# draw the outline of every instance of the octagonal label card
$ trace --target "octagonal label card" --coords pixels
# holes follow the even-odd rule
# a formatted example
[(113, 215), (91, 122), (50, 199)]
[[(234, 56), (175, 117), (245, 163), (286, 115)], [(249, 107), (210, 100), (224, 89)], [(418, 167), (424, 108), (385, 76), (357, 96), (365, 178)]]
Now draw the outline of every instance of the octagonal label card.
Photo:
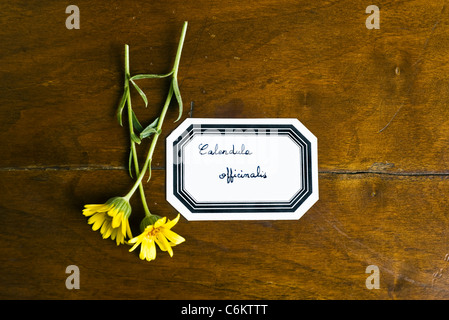
[(276, 220), (299, 219), (318, 199), (318, 174), (317, 139), (309, 130), (296, 119), (210, 119), (188, 118), (168, 136), (166, 141), (167, 163), (166, 175), (167, 201), (188, 220)]

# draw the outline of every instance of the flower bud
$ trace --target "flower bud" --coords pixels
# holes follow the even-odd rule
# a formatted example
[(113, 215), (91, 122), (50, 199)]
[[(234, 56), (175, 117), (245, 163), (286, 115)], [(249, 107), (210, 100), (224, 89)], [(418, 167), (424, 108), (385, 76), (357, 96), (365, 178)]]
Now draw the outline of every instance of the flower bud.
[(145, 216), (144, 220), (143, 218), (140, 224), (140, 229), (142, 233), (146, 228), (147, 226), (152, 225), (161, 218), (160, 216), (151, 214), (153, 215), (147, 216)]

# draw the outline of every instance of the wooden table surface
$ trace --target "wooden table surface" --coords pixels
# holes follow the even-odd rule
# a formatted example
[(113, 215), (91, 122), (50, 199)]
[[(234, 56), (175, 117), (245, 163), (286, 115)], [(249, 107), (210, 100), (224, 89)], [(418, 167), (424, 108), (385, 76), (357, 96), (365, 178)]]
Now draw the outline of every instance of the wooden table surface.
[[(95, 1), (79, 0), (80, 28), (68, 30), (66, 24), (68, 3), (57, 1), (15, 1), (0, 2), (0, 151), (0, 299), (416, 299), (449, 299), (449, 198), (449, 11), (446, 1), (301, 1)], [(102, 203), (111, 196), (125, 194), (133, 183), (127, 172), (129, 143), (126, 129), (119, 126), (114, 115), (123, 90), (123, 66), (124, 44), (130, 45), (131, 73), (164, 73), (171, 69), (183, 21), (189, 22), (178, 78), (185, 107), (182, 118), (297, 118), (318, 137), (320, 199), (301, 219), (292, 221), (210, 221), (190, 222), (182, 217), (174, 230), (187, 240), (175, 248), (173, 257), (159, 250), (155, 262), (140, 261), (137, 251), (129, 253), (127, 245), (117, 246), (91, 229), (81, 211), (85, 203)], [(145, 188), (151, 212), (173, 219), (178, 214), (165, 199), (165, 138), (176, 126), (177, 108), (175, 104), (169, 110), (152, 165), (152, 178)], [(141, 80), (142, 89), (148, 93), (149, 106), (146, 110), (136, 91), (132, 93), (136, 114), (147, 122), (159, 114), (169, 85), (165, 80)], [(366, 7), (372, 3), (380, 8), (380, 29), (366, 28)], [(68, 265), (78, 265), (80, 272), (80, 290), (65, 287)], [(366, 288), (367, 269), (371, 264), (379, 267), (380, 289)], [(136, 234), (143, 214), (136, 197), (130, 226)]]

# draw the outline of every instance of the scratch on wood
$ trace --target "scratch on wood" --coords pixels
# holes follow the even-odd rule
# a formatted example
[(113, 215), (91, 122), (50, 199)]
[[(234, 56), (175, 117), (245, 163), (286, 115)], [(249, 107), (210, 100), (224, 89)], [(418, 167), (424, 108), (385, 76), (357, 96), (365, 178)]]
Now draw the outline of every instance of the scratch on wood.
[(193, 111), (194, 105), (194, 101), (191, 101), (190, 106), (189, 117), (193, 117)]
[(389, 126), (395, 118), (401, 109), (402, 109), (403, 105), (404, 104), (402, 104), (390, 120), (383, 128), (378, 131), (378, 133), (380, 133), (384, 131), (385, 129), (389, 127)]
[(393, 168), (395, 167), (395, 165), (394, 163), (384, 162), (374, 162), (369, 169), (369, 171), (373, 171), (378, 172)]
[[(357, 245), (360, 249), (368, 251), (372, 255), (376, 256), (377, 258), (385, 261), (383, 267), (382, 265), (382, 270), (390, 274), (395, 276), (395, 279), (401, 279), (412, 284), (419, 286), (424, 288), (429, 286), (428, 284), (417, 281), (405, 275), (401, 274), (398, 275), (394, 270), (389, 269), (386, 265), (391, 264), (390, 259), (373, 250), (362, 242), (350, 236), (344, 232), (339, 228), (332, 222), (326, 219), (323, 220), (327, 223), (339, 233), (353, 243)], [(351, 251), (357, 254), (353, 248)]]
[(406, 176), (429, 177), (444, 177), (449, 176), (449, 172), (411, 172), (401, 171), (397, 172), (391, 171), (378, 171), (371, 169), (367, 170), (319, 170), (319, 175), (328, 174), (333, 175), (333, 174), (337, 175), (341, 174), (342, 175), (382, 175), (397, 176), (401, 176), (408, 177)]
[[(426, 50), (430, 40), (432, 37), (436, 28), (440, 22), (441, 18), (441, 17), (444, 13), (446, 9), (446, 1), (444, 1), (442, 7), (441, 11), (437, 19), (432, 28), (429, 35), (426, 39), (420, 55), (416, 62), (412, 64), (412, 66), (415, 70), (415, 75), (416, 73), (416, 65), (422, 61)], [(387, 129), (396, 117), (402, 108), (404, 104), (403, 102), (390, 120), (382, 129), (377, 132), (380, 133)], [(407, 91), (407, 95), (410, 93), (413, 82), (409, 87)], [(399, 74), (396, 68), (396, 72), (397, 76)]]
[[(437, 271), (432, 274), (432, 282), (431, 286), (433, 287), (437, 279), (438, 279), (442, 278), (443, 274), (445, 271), (447, 266), (442, 267), (444, 268), (439, 268)], [(449, 262), (449, 254), (446, 254), (443, 260), (446, 262)]]
[(434, 24), (431, 30), (429, 35), (426, 39), (425, 43), (422, 49), (422, 51), (420, 57), (412, 66), (414, 66), (416, 65), (423, 60), (422, 56), (423, 56), (430, 40), (433, 35), (436, 28), (439, 23), (440, 23), (441, 17), (444, 13), (446, 9), (446, 4), (444, 0), (441, 11), (437, 20)]

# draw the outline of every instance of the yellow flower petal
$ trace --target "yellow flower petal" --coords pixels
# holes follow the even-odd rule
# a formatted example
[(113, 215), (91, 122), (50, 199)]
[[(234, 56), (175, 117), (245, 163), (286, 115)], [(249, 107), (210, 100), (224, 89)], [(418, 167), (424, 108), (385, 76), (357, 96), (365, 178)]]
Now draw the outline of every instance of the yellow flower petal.
[(105, 226), (105, 231), (106, 232), (102, 233), (104, 239), (105, 239), (111, 236), (113, 229), (111, 224), (112, 222), (112, 220), (110, 218), (106, 220), (104, 224)]
[(129, 223), (128, 219), (126, 223), (127, 226), (126, 233), (129, 238), (132, 238), (133, 237)]
[(112, 227), (114, 228), (118, 228), (122, 222), (123, 213), (121, 212), (118, 213), (112, 216), (109, 211), (108, 213), (109, 215), (113, 217), (112, 223)]
[(170, 221), (170, 220), (166, 223), (164, 227), (168, 229), (170, 229), (179, 221), (180, 215), (179, 213), (178, 215), (174, 220)]
[(171, 243), (172, 246), (179, 244), (185, 241), (185, 239), (181, 236), (174, 232), (168, 229), (164, 228), (162, 228), (161, 232)]
[(116, 241), (117, 247), (119, 244), (123, 244), (124, 242), (124, 237), (122, 233), (121, 232), (117, 232)]
[(154, 260), (156, 256), (156, 252), (155, 248), (154, 241), (146, 239), (142, 242), (141, 247), (141, 251), (139, 255), (140, 259), (149, 261)]
[(160, 219), (155, 222), (153, 228), (155, 229), (160, 227), (166, 223), (166, 217), (164, 217)]
[(142, 255), (141, 259), (144, 260), (150, 261), (151, 260), (150, 256), (150, 252), (151, 242), (146, 242), (146, 241), (142, 243), (141, 251), (141, 255)]
[(139, 254), (139, 257), (141, 260), (145, 260), (146, 258), (145, 253), (142, 247), (141, 250)]
[[(134, 251), (141, 243), (139, 240), (138, 243), (137, 241), (129, 251), (130, 252)], [(127, 241), (130, 242), (132, 241)]]
[(92, 229), (95, 231), (99, 230), (104, 239), (109, 238), (116, 241), (117, 245), (122, 244), (125, 242), (126, 237), (132, 238), (132, 235), (128, 219), (131, 213), (131, 208), (127, 199), (122, 197), (110, 198), (105, 204), (86, 204), (83, 210), (83, 215), (88, 216), (88, 224), (92, 224)]
[(162, 251), (168, 251), (171, 257), (173, 255), (173, 251), (165, 236), (162, 233), (158, 233), (155, 238), (156, 242)]
[(180, 215), (179, 215), (172, 221), (167, 221), (166, 217), (158, 219), (154, 224), (147, 225), (142, 233), (135, 237), (130, 239), (127, 243), (133, 246), (129, 251), (134, 251), (140, 244), (141, 248), (139, 255), (139, 259), (150, 261), (156, 259), (156, 243), (162, 251), (167, 251), (172, 258), (173, 254), (173, 247), (185, 241), (185, 239), (169, 229), (172, 227), (178, 222)]
[(109, 210), (110, 205), (106, 204), (88, 204), (84, 206), (86, 207), (85, 208), (92, 211), (97, 212), (105, 212)]
[(106, 232), (102, 233), (103, 239), (106, 239), (111, 236), (113, 229), (110, 225), (109, 223), (105, 223), (104, 226), (105, 224), (105, 231)]
[(139, 242), (140, 244), (141, 240), (140, 236), (136, 236), (138, 237), (135, 237), (129, 240), (129, 241), (127, 242), (132, 244), (138, 242)]
[(149, 246), (149, 254), (150, 260), (148, 261), (154, 260), (156, 257), (156, 248), (154, 242), (153, 240)]

